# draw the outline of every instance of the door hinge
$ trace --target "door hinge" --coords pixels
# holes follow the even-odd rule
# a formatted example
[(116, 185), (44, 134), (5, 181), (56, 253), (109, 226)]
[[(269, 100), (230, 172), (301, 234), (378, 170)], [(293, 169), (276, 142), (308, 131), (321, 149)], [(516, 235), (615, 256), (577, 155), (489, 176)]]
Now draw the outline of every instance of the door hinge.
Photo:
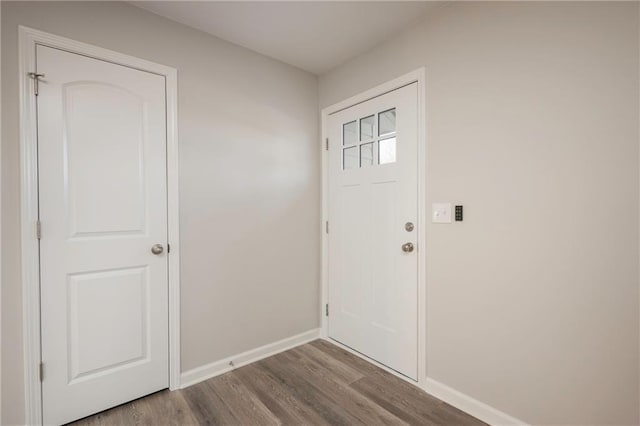
[(325, 224), (325, 230), (326, 234), (329, 234), (329, 221), (326, 221)]
[(41, 240), (42, 233), (42, 229), (41, 222), (42, 221), (38, 220), (36, 222), (36, 238), (39, 240)]
[(328, 318), (329, 314), (329, 305), (328, 302), (325, 306), (325, 316), (327, 316)]
[(28, 75), (30, 78), (34, 80), (34, 90), (35, 96), (38, 96), (39, 92), (39, 79), (46, 76), (43, 73), (29, 72)]
[(327, 150), (328, 152), (329, 148), (329, 140), (327, 137), (325, 140), (325, 150)]
[(39, 380), (42, 382), (44, 378), (44, 363), (42, 362), (40, 362), (39, 367)]

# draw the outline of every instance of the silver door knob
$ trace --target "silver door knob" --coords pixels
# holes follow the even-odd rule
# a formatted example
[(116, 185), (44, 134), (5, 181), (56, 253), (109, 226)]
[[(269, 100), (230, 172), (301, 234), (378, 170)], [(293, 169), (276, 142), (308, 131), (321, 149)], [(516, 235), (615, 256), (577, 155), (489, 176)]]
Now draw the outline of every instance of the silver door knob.
[(152, 246), (151, 251), (154, 255), (159, 255), (163, 253), (164, 249), (162, 245), (160, 244), (156, 244)]
[(413, 243), (409, 242), (402, 245), (402, 249), (403, 251), (408, 253), (413, 252), (414, 248), (414, 247)]

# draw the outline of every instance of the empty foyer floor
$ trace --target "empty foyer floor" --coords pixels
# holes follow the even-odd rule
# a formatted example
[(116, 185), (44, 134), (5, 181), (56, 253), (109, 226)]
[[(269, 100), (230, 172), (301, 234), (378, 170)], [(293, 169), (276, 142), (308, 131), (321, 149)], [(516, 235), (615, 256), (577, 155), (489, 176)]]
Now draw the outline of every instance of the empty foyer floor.
[(439, 425), (485, 425), (481, 421), (427, 394), (416, 387), (326, 341), (317, 340), (178, 391), (162, 391), (78, 421), (74, 425), (232, 425), (380, 425), (384, 424)]

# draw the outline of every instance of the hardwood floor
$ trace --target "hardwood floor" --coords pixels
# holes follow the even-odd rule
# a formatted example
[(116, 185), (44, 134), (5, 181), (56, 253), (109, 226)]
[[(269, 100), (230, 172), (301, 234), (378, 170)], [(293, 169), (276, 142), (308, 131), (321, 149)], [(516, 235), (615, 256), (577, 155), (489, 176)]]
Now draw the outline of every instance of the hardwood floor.
[(445, 403), (423, 392), (416, 387), (396, 377), (326, 341), (317, 340), (176, 392), (162, 391), (78, 421), (74, 425), (276, 425), (402, 425), (484, 425), (484, 423)]

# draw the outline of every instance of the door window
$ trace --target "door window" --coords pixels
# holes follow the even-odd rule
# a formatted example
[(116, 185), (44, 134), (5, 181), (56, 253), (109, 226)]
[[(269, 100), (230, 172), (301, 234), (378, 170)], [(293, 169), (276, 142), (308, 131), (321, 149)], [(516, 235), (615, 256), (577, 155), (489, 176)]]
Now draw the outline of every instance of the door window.
[(343, 124), (342, 157), (342, 170), (348, 170), (392, 163), (396, 163), (396, 144), (397, 140), (396, 129), (396, 108), (387, 110), (352, 121)]

